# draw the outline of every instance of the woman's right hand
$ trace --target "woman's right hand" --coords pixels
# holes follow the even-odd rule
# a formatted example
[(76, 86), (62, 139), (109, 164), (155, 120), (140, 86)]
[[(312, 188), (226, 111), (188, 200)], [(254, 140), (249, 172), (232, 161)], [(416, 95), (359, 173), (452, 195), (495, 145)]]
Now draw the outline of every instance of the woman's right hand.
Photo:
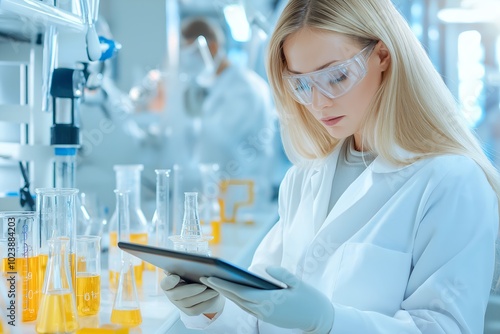
[(211, 318), (217, 313), (222, 311), (225, 300), (225, 298), (216, 291), (202, 284), (196, 283), (187, 283), (181, 280), (178, 275), (168, 274), (161, 282), (161, 287), (170, 301), (186, 315), (193, 316), (204, 314), (208, 317)]

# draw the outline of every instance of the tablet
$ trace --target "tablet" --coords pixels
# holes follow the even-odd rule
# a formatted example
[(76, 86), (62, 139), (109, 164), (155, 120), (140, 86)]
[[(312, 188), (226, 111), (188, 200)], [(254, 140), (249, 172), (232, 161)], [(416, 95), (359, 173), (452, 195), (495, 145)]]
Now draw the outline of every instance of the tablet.
[(119, 242), (118, 247), (123, 250), (167, 272), (178, 275), (186, 281), (195, 282), (200, 282), (199, 277), (208, 277), (212, 276), (227, 280), (236, 283), (264, 290), (283, 289), (285, 285), (281, 286), (246, 270), (229, 263), (223, 260), (213, 257), (209, 257), (196, 254), (180, 252), (167, 249), (124, 242)]

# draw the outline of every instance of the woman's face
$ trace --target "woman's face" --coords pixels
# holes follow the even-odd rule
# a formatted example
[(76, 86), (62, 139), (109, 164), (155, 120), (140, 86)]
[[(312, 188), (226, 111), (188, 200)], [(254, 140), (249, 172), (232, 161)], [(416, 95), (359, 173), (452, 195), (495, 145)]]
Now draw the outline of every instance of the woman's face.
[[(382, 78), (382, 72), (387, 69), (390, 57), (383, 43), (378, 42), (367, 61), (367, 72), (365, 77), (355, 86), (345, 94), (336, 98), (330, 98), (324, 95), (313, 86), (312, 91), (312, 104), (304, 105), (317, 121), (321, 123), (332, 137), (339, 139), (345, 138), (354, 134), (356, 147), (361, 147), (361, 123), (368, 111), (368, 105), (380, 86)], [(305, 27), (289, 36), (285, 41), (283, 47), (288, 71), (297, 74), (302, 74), (333, 66), (352, 57), (361, 51), (361, 46), (351, 39), (343, 34), (309, 28)]]

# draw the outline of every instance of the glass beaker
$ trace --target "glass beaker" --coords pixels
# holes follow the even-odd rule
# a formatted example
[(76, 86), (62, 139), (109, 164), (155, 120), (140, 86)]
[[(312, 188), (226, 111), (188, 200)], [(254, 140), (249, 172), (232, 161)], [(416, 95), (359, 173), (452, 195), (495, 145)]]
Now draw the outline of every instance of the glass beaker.
[[(147, 245), (148, 241), (148, 230), (147, 221), (141, 209), (140, 204), (141, 171), (143, 170), (143, 165), (115, 165), (114, 169), (116, 173), (116, 189), (120, 191), (129, 191), (129, 204), (130, 228), (130, 242), (134, 243)], [(119, 250), (117, 244), (118, 239), (117, 230), (117, 212), (116, 209), (110, 220), (109, 231), (109, 248), (108, 263), (120, 263)], [(135, 270), (135, 277), (138, 287), (142, 287), (143, 263), (139, 258), (133, 256), (132, 260)], [(110, 288), (115, 289), (117, 285), (118, 278), (120, 270), (110, 266), (109, 271), (109, 280)]]
[(40, 250), (39, 251), (39, 276), (42, 283), (43, 281), (48, 261), (48, 240), (58, 237), (64, 237), (69, 239), (69, 245), (67, 250), (69, 262), (69, 269), (72, 280), (72, 286), (76, 286), (76, 268), (75, 264), (76, 242), (76, 223), (77, 219), (76, 206), (76, 200), (79, 189), (71, 188), (37, 188), (36, 195), (37, 212), (39, 219), (40, 232), (39, 239)]
[[(121, 266), (119, 273), (117, 290), (115, 296), (111, 316), (111, 322), (117, 324), (128, 327), (133, 327), (142, 323), (142, 318), (138, 299), (135, 275), (135, 269), (133, 264), (131, 255), (119, 249)], [(129, 213), (127, 209), (128, 205), (128, 193), (117, 190), (115, 190), (117, 201), (117, 218), (119, 238), (120, 241), (129, 241), (130, 225)]]
[[(27, 212), (15, 211), (7, 212), (0, 212), (0, 220), (2, 228), (2, 233), (1, 237), (7, 240), (7, 244), (2, 246), (2, 270), (9, 284), (15, 287), (13, 291), (13, 297), (10, 303), (15, 302), (20, 295), (22, 299), (22, 306), (17, 303), (17, 310), (22, 310), (22, 321), (31, 321), (36, 319), (38, 310), (39, 293), (40, 289), (38, 270), (38, 245), (37, 234), (38, 234), (36, 213), (32, 211)], [(16, 318), (20, 318), (21, 314), (16, 312)]]
[(100, 258), (101, 254), (100, 247), (100, 236), (77, 236), (77, 258), (76, 301), (77, 310), (79, 316), (88, 316), (98, 314), (100, 308), (101, 264)]
[(70, 277), (68, 253), (70, 242), (69, 238), (65, 237), (55, 237), (47, 241), (49, 248), (49, 259), (43, 287), (36, 327), (37, 333), (49, 334), (70, 333), (75, 332), (78, 328), (76, 305), (72, 284)]
[(209, 256), (211, 252), (208, 246), (208, 242), (212, 239), (212, 236), (204, 236), (202, 232), (199, 217), (198, 215), (197, 192), (186, 192), (185, 194), (183, 223), (180, 235), (175, 235), (168, 238), (174, 243), (174, 250), (190, 253), (195, 253)]

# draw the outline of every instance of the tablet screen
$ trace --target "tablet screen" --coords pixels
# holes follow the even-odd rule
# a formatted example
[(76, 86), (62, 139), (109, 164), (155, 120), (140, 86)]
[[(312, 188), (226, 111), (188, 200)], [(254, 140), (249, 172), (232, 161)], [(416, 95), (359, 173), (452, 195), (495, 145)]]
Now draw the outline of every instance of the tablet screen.
[(244, 269), (217, 258), (188, 253), (173, 251), (173, 250), (124, 242), (119, 242), (118, 247), (123, 250), (167, 272), (178, 275), (186, 281), (199, 282), (199, 277), (208, 277), (213, 276), (240, 284), (256, 288), (268, 290), (285, 288), (285, 285), (281, 286)]

